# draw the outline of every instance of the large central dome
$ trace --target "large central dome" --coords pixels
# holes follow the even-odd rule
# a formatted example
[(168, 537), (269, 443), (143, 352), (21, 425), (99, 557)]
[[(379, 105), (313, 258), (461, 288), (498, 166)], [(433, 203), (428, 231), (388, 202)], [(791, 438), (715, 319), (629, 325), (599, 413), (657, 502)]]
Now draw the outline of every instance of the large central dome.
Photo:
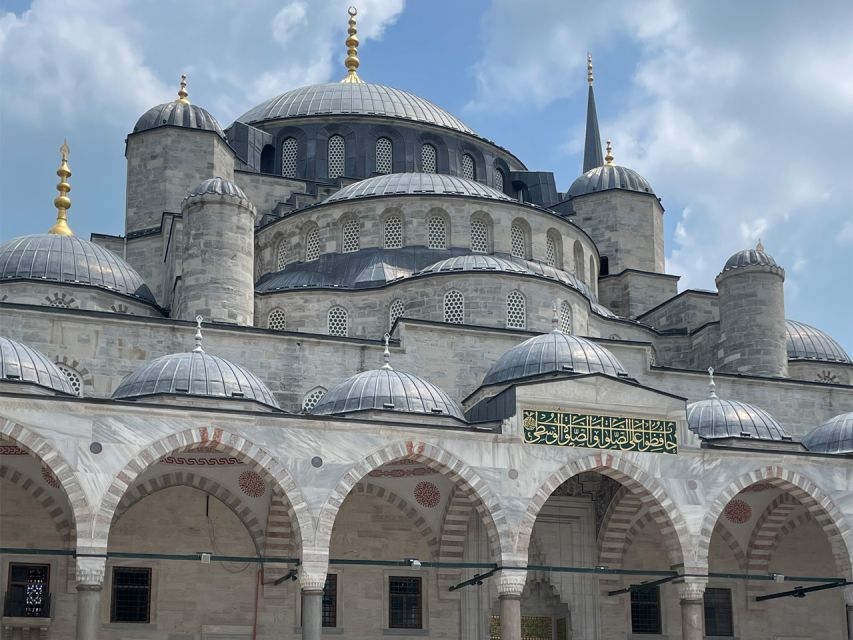
[(362, 115), (395, 118), (430, 124), (474, 135), (474, 131), (454, 116), (426, 99), (401, 90), (377, 84), (365, 83), (345, 83), (335, 82), (297, 88), (274, 97), (256, 106), (241, 116), (236, 120), (248, 124), (254, 124), (265, 121), (325, 115)]

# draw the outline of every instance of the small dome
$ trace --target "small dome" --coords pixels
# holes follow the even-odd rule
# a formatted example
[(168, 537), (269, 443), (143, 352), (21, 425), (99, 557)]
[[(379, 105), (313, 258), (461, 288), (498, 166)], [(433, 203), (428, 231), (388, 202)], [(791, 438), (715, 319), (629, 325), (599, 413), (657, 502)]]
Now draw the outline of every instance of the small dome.
[(31, 383), (47, 389), (71, 395), (75, 395), (66, 377), (58, 367), (43, 354), (28, 346), (5, 337), (0, 336), (0, 382), (18, 382)]
[(434, 173), (396, 173), (376, 176), (362, 180), (342, 188), (324, 200), (324, 203), (336, 202), (371, 197), (402, 195), (436, 195), (463, 196), (508, 201), (515, 201), (505, 194), (491, 187), (475, 181), (450, 175)]
[(824, 332), (807, 324), (792, 320), (786, 320), (785, 326), (786, 330), (786, 347), (789, 360), (814, 360), (824, 362), (835, 362), (851, 364), (853, 361), (837, 341)]
[(592, 373), (602, 373), (613, 376), (627, 377), (627, 372), (617, 358), (607, 349), (587, 339), (555, 330), (549, 333), (533, 337), (505, 352), (495, 364), (490, 368), (483, 381), (483, 385), (502, 383), (547, 373), (558, 372), (579, 374)]
[(442, 390), (433, 384), (415, 375), (391, 369), (382, 368), (368, 371), (353, 376), (331, 388), (312, 410), (312, 414), (321, 415), (336, 414), (370, 410), (380, 410), (422, 414), (451, 416), (460, 420), (465, 420), (460, 406)]
[(420, 270), (419, 274), (433, 273), (483, 271), (529, 274), (529, 270), (521, 265), (509, 260), (485, 254), (468, 254), (445, 259), (428, 266)]
[(740, 251), (732, 255), (726, 262), (722, 270), (723, 273), (736, 269), (760, 266), (782, 271), (781, 267), (776, 263), (772, 256), (765, 252), (763, 245), (759, 242), (755, 249), (748, 249)]
[(571, 198), (591, 193), (614, 189), (618, 189), (655, 195), (648, 181), (635, 171), (624, 166), (608, 164), (591, 169), (574, 180), (566, 195)]
[(689, 404), (687, 408), (688, 427), (698, 435), (706, 439), (737, 437), (749, 437), (758, 439), (779, 441), (790, 438), (776, 420), (764, 410), (749, 404), (733, 400), (725, 400), (714, 397)]
[(128, 264), (110, 251), (96, 244), (77, 237), (54, 234), (37, 234), (16, 238), (0, 245), (0, 279), (28, 279), (42, 281), (84, 284), (135, 297), (149, 303), (155, 303), (153, 295), (138, 273)]
[(838, 454), (848, 454), (853, 453), (853, 411), (836, 416), (825, 422), (810, 433), (803, 439), (803, 443), (809, 451), (821, 453)]
[(139, 118), (134, 127), (133, 134), (163, 126), (172, 126), (213, 131), (225, 140), (225, 135), (217, 120), (206, 110), (200, 106), (175, 100), (171, 102), (158, 105), (148, 110)]
[(267, 406), (278, 408), (278, 404), (267, 386), (248, 370), (222, 358), (198, 351), (165, 355), (145, 363), (123, 379), (111, 396), (115, 399), (134, 399), (159, 394), (187, 395), (201, 397), (253, 400)]
[(220, 177), (216, 177), (205, 180), (190, 191), (184, 200), (197, 197), (208, 194), (226, 196), (248, 201), (248, 198), (242, 189), (234, 183), (226, 179)]

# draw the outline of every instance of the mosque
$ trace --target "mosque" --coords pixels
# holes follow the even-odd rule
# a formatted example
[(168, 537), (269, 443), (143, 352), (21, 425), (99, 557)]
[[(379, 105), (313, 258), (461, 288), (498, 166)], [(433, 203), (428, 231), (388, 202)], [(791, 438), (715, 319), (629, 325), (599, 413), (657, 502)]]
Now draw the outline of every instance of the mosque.
[(741, 250), (720, 266), (715, 291), (677, 290), (678, 275), (665, 272), (662, 198), (636, 170), (616, 164), (611, 143), (601, 146), (590, 62), (583, 172), (569, 185), (561, 185), (425, 98), (360, 79), (355, 9), (350, 10), (344, 81), (291, 89), (250, 109), (226, 128), (189, 97), (185, 77), (176, 98), (143, 113), (126, 138), (127, 177), (124, 236), (72, 234), (69, 147), (61, 147), (56, 222), (48, 231), (0, 243), (0, 584), (3, 596), (2, 637), (17, 640), (243, 640), (422, 638), (480, 640), (591, 640), (642, 639), (839, 640), (853, 636), (853, 359), (822, 330), (784, 316), (784, 269), (761, 244)]

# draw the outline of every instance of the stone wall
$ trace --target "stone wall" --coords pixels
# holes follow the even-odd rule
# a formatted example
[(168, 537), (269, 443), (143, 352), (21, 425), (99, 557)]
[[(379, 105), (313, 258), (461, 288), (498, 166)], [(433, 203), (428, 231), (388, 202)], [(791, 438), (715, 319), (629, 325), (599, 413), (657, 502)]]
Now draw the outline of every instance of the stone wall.
[(696, 290), (686, 290), (656, 307), (639, 315), (638, 320), (659, 330), (676, 329), (685, 329), (693, 331), (711, 322), (719, 322), (718, 298), (716, 293)]
[(633, 270), (626, 270), (618, 274), (601, 277), (598, 282), (600, 303), (618, 315), (627, 318), (636, 318), (652, 307), (672, 298), (677, 292), (678, 276), (671, 276), (655, 273), (646, 273)]

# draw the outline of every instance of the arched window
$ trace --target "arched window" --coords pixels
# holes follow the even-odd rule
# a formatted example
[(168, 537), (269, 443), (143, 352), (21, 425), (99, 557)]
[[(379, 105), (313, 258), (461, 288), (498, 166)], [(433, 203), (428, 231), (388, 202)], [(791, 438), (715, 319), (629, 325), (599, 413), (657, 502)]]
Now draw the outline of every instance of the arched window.
[(482, 220), (473, 220), (471, 223), (471, 251), (477, 253), (488, 253), (489, 247), (489, 232), (488, 225)]
[(337, 134), (330, 137), (328, 141), (328, 177), (331, 179), (337, 178), (345, 174), (345, 141), (343, 137)]
[(312, 226), (307, 232), (305, 238), (305, 262), (316, 260), (319, 258), (320, 252), (319, 230), (316, 226)]
[(401, 248), (403, 245), (403, 225), (401, 216), (397, 215), (393, 215), (386, 218), (384, 225), (384, 248), (389, 249)]
[(334, 336), (348, 336), (348, 312), (343, 307), (335, 306), (330, 309), (328, 313), (328, 334)]
[(444, 297), (444, 321), (448, 323), (464, 324), (464, 296), (459, 290), (449, 290)]
[(493, 187), (497, 190), (503, 192), (505, 187), (505, 175), (502, 169), (496, 167), (493, 177)]
[(511, 291), (507, 297), (507, 328), (525, 328), (526, 324), (526, 302), (524, 297), (519, 291)]
[(375, 151), (376, 159), (376, 173), (385, 174), (393, 173), (393, 148), (391, 140), (386, 137), (377, 138)]
[(391, 304), (389, 308), (389, 327), (393, 326), (394, 322), (400, 317), (404, 314), (405, 308), (405, 303), (400, 299), (395, 299)]
[(428, 221), (428, 248), (435, 249), (447, 249), (447, 235), (445, 219), (440, 216), (431, 216)]
[(268, 317), (268, 328), (275, 331), (286, 331), (286, 315), (283, 310), (276, 308), (271, 311)]
[(295, 178), (297, 174), (297, 167), (298, 145), (296, 138), (288, 137), (283, 141), (282, 148), (282, 175), (285, 177)]
[(546, 239), (546, 251), (545, 260), (546, 264), (552, 267), (556, 267), (556, 246), (553, 238), (549, 236)]
[(316, 387), (310, 391), (304, 396), (302, 404), (302, 409), (307, 412), (311, 411), (325, 394), (328, 391), (322, 387)]
[(465, 153), (462, 157), (462, 177), (469, 180), (475, 180), (476, 172), (476, 167), (474, 158), (469, 154)]
[(82, 396), (82, 388), (83, 384), (82, 377), (77, 371), (72, 368), (60, 363), (56, 365), (65, 376), (74, 394), (78, 396)]
[(511, 227), (511, 254), (515, 257), (522, 258), (526, 258), (527, 251), (526, 248), (526, 236), (525, 232), (520, 225), (514, 223)]
[(275, 150), (272, 145), (265, 145), (261, 151), (260, 162), (260, 173), (272, 174), (274, 170), (274, 156)]
[(357, 219), (350, 219), (343, 224), (342, 229), (342, 253), (357, 252), (360, 248), (360, 226)]
[(575, 274), (580, 280), (585, 280), (583, 250), (579, 241), (575, 241), (574, 246), (574, 260)]
[(424, 143), (421, 148), (421, 168), (423, 173), (437, 173), (437, 154), (436, 149), (432, 144)]
[(283, 240), (278, 243), (276, 251), (276, 270), (279, 271), (285, 268), (287, 261), (287, 244), (286, 240)]
[(571, 305), (566, 301), (562, 301), (560, 307), (559, 324), (561, 332), (568, 334), (572, 332), (572, 314)]

